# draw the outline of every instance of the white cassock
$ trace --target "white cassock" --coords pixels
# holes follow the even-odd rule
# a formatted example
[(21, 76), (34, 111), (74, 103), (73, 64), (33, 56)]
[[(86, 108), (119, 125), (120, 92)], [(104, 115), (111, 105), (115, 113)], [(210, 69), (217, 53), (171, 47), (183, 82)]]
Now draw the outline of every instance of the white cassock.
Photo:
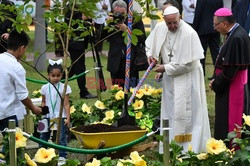
[[(189, 25), (182, 20), (180, 20), (179, 27), (175, 34), (169, 31), (164, 21), (157, 24), (153, 31), (151, 32), (146, 41), (146, 48), (147, 56), (152, 56), (159, 61), (159, 56), (160, 54), (166, 71), (163, 74), (163, 87), (161, 111), (161, 119), (169, 119), (170, 133), (170, 141), (174, 140), (183, 147), (186, 152), (190, 143), (194, 152), (205, 151), (206, 143), (211, 136), (209, 122), (206, 99), (204, 77), (203, 70), (199, 60), (204, 58), (203, 49), (197, 34)], [(162, 146), (160, 146), (160, 153), (162, 153)], [(172, 56), (168, 56), (171, 52)]]

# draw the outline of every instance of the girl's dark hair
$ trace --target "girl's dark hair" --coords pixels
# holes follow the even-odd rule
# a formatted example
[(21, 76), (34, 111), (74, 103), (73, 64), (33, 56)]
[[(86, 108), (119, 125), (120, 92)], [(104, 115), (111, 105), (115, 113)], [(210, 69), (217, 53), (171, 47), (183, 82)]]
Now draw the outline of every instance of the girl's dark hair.
[(47, 72), (48, 74), (52, 72), (53, 69), (59, 69), (62, 74), (63, 72), (63, 68), (61, 64), (60, 65), (56, 64), (52, 65), (49, 64), (47, 68)]

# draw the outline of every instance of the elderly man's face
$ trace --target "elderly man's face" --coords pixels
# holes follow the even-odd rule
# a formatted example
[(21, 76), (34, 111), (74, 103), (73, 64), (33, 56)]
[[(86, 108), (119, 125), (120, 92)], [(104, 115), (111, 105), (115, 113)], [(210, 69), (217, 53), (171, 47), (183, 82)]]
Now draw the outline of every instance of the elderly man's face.
[(174, 32), (176, 32), (179, 26), (180, 18), (179, 14), (172, 14), (164, 16), (164, 19), (169, 31)]
[(125, 16), (127, 13), (127, 9), (125, 8), (116, 6), (113, 10), (114, 13), (118, 13), (117, 12)]
[(220, 21), (217, 16), (214, 16), (213, 21), (213, 25), (215, 30), (219, 32), (220, 34), (224, 35), (228, 32), (227, 31), (225, 27), (225, 21)]

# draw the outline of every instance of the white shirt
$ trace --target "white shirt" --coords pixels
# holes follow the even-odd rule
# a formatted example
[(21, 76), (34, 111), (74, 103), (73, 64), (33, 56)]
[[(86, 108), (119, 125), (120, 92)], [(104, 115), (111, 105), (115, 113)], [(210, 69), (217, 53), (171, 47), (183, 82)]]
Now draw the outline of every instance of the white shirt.
[[(108, 15), (108, 14), (111, 10), (110, 4), (109, 0), (100, 0), (100, 1), (96, 3), (96, 6), (98, 10), (94, 11), (96, 17), (94, 18), (93, 19), (95, 23), (100, 24), (104, 24), (106, 19), (107, 19)], [(102, 7), (103, 4), (105, 4), (109, 7), (108, 8), (107, 10), (103, 10)]]
[(0, 98), (0, 120), (11, 116), (16, 115), (16, 111), (19, 111), (21, 107), (23, 108), (25, 107), (20, 106), (21, 102), (19, 101), (26, 99), (28, 96), (28, 91), (26, 87), (26, 79), (25, 81), (26, 72), (24, 68), (22, 66), (17, 60), (14, 56), (6, 52), (1, 54), (0, 55), (0, 85), (1, 89)]
[[(54, 86), (49, 83), (48, 83), (44, 85), (43, 85), (41, 89), (41, 94), (45, 96), (45, 102), (47, 107), (48, 105), (49, 109), (49, 114), (46, 115), (47, 118), (57, 118), (59, 117), (59, 113), (60, 109), (61, 101), (60, 97), (54, 87)], [(64, 84), (59, 82), (60, 83), (55, 84), (56, 88), (58, 88), (59, 91), (61, 95), (62, 95), (64, 87)], [(69, 85), (67, 85), (66, 95), (70, 94), (72, 91)], [(66, 113), (64, 108), (63, 111), (62, 117), (65, 118), (66, 118)], [(52, 106), (53, 104), (53, 108)]]
[[(183, 11), (183, 17), (182, 19), (186, 22), (190, 24), (192, 24), (194, 19), (195, 11), (196, 4), (196, 0), (184, 0), (182, 1)], [(192, 4), (194, 4), (194, 8), (190, 8), (191, 3)]]

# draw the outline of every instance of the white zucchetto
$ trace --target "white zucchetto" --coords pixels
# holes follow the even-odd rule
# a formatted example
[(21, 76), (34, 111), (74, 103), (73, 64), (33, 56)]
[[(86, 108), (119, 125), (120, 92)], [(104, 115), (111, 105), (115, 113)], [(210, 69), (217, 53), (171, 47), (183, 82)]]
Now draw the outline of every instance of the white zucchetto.
[(163, 14), (164, 16), (168, 15), (175, 14), (179, 13), (179, 11), (176, 7), (172, 6), (168, 6), (164, 11)]

